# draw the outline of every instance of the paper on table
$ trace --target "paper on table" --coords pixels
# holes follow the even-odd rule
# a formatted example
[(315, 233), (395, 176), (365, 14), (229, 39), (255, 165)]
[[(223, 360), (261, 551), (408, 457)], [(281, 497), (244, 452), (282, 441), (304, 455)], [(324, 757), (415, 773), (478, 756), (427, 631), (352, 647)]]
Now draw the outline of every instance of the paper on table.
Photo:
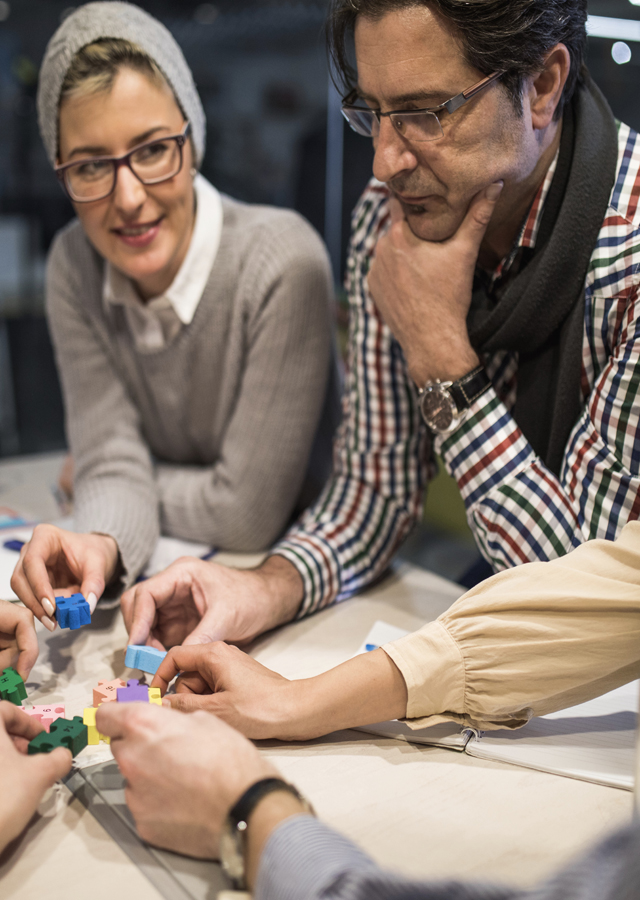
[(11, 540), (25, 541), (29, 540), (33, 531), (33, 526), (21, 526), (19, 527), (9, 527), (0, 529), (0, 599), (17, 601), (17, 597), (10, 587), (10, 581), (17, 562), (19, 557), (18, 551), (8, 549), (4, 547), (4, 543)]
[[(407, 725), (397, 720), (392, 720), (363, 726), (357, 729), (367, 733), (409, 742), (447, 748), (459, 751), (464, 750), (473, 733), (469, 730), (463, 729), (457, 723), (442, 723), (417, 730), (413, 730)], [(405, 636), (409, 632), (378, 619), (373, 625), (358, 651), (357, 655), (364, 653)]]
[(600, 784), (633, 791), (639, 683), (636, 681), (580, 705), (531, 720), (524, 728), (514, 731), (485, 732), (467, 745), (466, 752), (471, 756), (509, 763)]

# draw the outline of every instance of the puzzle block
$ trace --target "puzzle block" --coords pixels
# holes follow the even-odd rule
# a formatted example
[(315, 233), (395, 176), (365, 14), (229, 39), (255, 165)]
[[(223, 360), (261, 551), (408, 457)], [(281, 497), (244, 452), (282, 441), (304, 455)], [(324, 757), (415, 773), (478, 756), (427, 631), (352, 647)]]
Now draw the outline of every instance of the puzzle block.
[(101, 741), (108, 743), (110, 743), (110, 738), (99, 733), (96, 726), (96, 713), (97, 711), (95, 707), (84, 708), (83, 715), (83, 722), (87, 727), (89, 745), (96, 745)]
[(138, 679), (132, 679), (127, 682), (127, 687), (123, 688), (118, 688), (117, 693), (117, 698), (118, 702), (149, 702), (149, 688), (145, 685), (140, 685)]
[(50, 752), (59, 746), (68, 748), (75, 758), (88, 743), (88, 729), (79, 716), (75, 716), (72, 720), (62, 718), (55, 721), (51, 724), (49, 733), (43, 732), (30, 741), (28, 748), (28, 754), (43, 753)]
[(115, 679), (110, 681), (104, 680), (98, 682), (98, 686), (93, 689), (93, 706), (97, 708), (101, 703), (115, 701), (117, 700), (117, 690), (120, 688), (126, 688), (126, 682), (121, 679)]
[(55, 720), (65, 717), (65, 706), (61, 704), (55, 704), (53, 705), (35, 705), (29, 708), (23, 706), (19, 707), (28, 715), (39, 720), (48, 733), (51, 725)]
[(148, 690), (149, 698), (149, 703), (162, 706), (162, 700), (161, 695), (160, 688), (151, 688), (151, 686)]
[(90, 607), (83, 595), (77, 592), (69, 597), (56, 597), (56, 619), (60, 627), (75, 630), (86, 624), (90, 624), (91, 618)]
[(149, 674), (155, 674), (165, 656), (167, 655), (166, 651), (161, 651), (155, 648), (142, 645), (128, 645), (125, 657), (125, 665), (130, 668), (138, 669)]
[(20, 706), (22, 702), (27, 696), (24, 681), (14, 668), (8, 667), (3, 670), (3, 674), (0, 677), (0, 699), (9, 701), (18, 706)]

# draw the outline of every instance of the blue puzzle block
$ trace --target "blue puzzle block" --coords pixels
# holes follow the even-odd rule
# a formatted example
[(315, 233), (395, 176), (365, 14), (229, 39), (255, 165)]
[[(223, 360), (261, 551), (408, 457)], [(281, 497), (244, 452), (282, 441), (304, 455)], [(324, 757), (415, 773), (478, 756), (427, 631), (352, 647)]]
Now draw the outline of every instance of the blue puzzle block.
[(132, 679), (127, 682), (127, 688), (117, 688), (117, 702), (149, 702), (149, 688), (145, 685), (140, 685), (137, 679)]
[(152, 647), (141, 645), (128, 645), (125, 657), (125, 665), (129, 668), (137, 669), (150, 674), (155, 674), (166, 654), (166, 651), (161, 651)]
[(68, 628), (72, 630), (77, 629), (86, 624), (90, 624), (91, 620), (91, 614), (89, 605), (82, 594), (77, 593), (67, 597), (56, 597), (56, 618), (60, 628)]

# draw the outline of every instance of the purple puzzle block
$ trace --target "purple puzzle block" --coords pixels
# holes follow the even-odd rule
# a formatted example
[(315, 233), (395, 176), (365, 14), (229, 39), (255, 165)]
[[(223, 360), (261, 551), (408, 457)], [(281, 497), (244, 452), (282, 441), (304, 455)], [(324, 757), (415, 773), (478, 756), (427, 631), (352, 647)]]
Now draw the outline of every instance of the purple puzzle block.
[(140, 685), (138, 679), (132, 679), (127, 682), (127, 688), (117, 688), (117, 702), (149, 702), (149, 690), (147, 685)]

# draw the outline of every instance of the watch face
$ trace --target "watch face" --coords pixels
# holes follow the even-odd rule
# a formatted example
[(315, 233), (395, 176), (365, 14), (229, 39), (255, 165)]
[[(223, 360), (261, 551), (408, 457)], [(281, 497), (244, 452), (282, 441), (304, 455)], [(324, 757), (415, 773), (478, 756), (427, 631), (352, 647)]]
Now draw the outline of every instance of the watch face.
[(435, 385), (426, 388), (421, 401), (422, 414), (428, 426), (437, 433), (445, 433), (450, 429), (458, 412), (457, 408), (448, 391), (442, 385)]

